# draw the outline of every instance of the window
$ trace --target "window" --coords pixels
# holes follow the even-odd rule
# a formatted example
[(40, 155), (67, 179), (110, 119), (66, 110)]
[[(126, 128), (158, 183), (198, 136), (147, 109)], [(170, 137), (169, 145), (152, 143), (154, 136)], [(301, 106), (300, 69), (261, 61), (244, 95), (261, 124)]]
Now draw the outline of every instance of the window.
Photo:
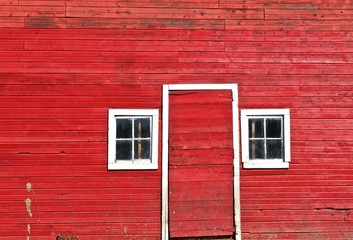
[(157, 109), (148, 110), (142, 109), (109, 109), (109, 116), (108, 157), (108, 169), (158, 169), (158, 117), (159, 113)]
[(289, 109), (254, 109), (250, 110), (241, 110), (241, 128), (242, 150), (242, 160), (245, 168), (288, 168), (290, 160), (290, 130)]

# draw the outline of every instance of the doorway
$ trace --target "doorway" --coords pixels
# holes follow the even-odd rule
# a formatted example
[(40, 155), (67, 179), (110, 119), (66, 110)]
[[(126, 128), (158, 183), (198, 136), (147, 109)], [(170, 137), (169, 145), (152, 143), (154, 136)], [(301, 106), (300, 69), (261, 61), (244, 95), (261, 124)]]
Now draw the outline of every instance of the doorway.
[(231, 239), (235, 237), (240, 240), (239, 171), (239, 152), (237, 90), (237, 84), (187, 84), (185, 85), (164, 85), (163, 90), (163, 120), (162, 199), (162, 239)]

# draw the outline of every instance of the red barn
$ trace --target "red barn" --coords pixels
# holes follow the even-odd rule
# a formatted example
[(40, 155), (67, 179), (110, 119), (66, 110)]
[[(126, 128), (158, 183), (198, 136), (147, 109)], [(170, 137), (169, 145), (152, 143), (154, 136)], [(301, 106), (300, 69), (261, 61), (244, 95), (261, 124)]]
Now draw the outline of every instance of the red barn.
[(345, 0), (258, 0), (206, 0), (202, 1), (106, 0), (0, 0), (0, 239), (50, 240), (179, 239), (353, 239), (353, 81), (353, 2)]

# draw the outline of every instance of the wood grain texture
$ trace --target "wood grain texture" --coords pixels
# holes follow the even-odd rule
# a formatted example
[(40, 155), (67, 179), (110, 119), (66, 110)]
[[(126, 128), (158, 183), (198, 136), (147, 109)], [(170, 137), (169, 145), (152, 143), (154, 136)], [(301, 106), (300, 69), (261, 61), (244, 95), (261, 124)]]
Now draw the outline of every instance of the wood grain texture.
[[(0, 4), (1, 16), (9, 18), (12, 24), (4, 22), (0, 26), (10, 28), (22, 27), (39, 29), (44, 28), (77, 28), (142, 29), (207, 29), (220, 30), (227, 29), (250, 30), (260, 29), (269, 30), (299, 30), (320, 30), (324, 31), (341, 30), (352, 30), (352, 25), (346, 22), (351, 20), (352, 12), (351, 5), (346, 1), (320, 1), (316, 0), (291, 2), (291, 1), (238, 1), (223, 0), (219, 1), (211, 0), (197, 2), (188, 0), (182, 1), (154, 1), (150, 0), (142, 1), (125, 1), (119, 2), (107, 0), (97, 1), (82, 1), (70, 0), (56, 1), (48, 0), (44, 1), (30, 0), (2, 0)], [(19, 17), (17, 24), (13, 24), (14, 17)]]
[[(162, 108), (162, 85), (182, 83), (237, 83), (239, 88), (239, 109), (258, 108), (291, 108), (291, 162), (288, 170), (241, 170), (240, 182), (242, 229), (242, 239), (352, 239), (353, 185), (352, 151), (353, 98), (353, 45), (352, 2), (345, 0), (232, 0), (176, 1), (134, 0), (126, 1), (104, 0), (97, 1), (85, 0), (0, 0), (0, 235), (0, 239), (26, 239), (51, 240), (59, 236), (76, 236), (80, 239), (122, 240), (129, 239), (161, 239), (161, 165), (157, 171), (107, 171), (107, 109), (112, 108)], [(216, 235), (231, 234), (233, 230), (225, 222), (232, 221), (230, 189), (232, 174), (229, 162), (233, 155), (231, 148), (231, 122), (225, 121), (230, 113), (230, 94), (218, 93), (205, 97), (199, 93), (191, 95), (181, 92), (179, 104), (171, 104), (171, 132), (170, 141), (175, 143), (169, 154), (174, 163), (170, 170), (171, 185), (179, 195), (170, 194), (173, 204), (180, 196), (189, 200), (175, 206), (173, 234), (180, 236), (192, 235)], [(210, 216), (204, 207), (211, 207), (214, 221), (203, 221)], [(224, 231), (215, 230), (211, 225), (216, 222)], [(192, 122), (190, 116), (200, 116), (199, 120)], [(192, 194), (182, 188), (186, 182)], [(199, 201), (207, 196), (211, 201)], [(214, 202), (215, 195), (222, 198)], [(200, 132), (206, 128), (211, 132)]]
[[(232, 128), (231, 123), (232, 119), (231, 106), (232, 99), (230, 91), (171, 91), (170, 96), (170, 110), (169, 167), (169, 205), (170, 237), (195, 237), (228, 236), (233, 235), (234, 231), (233, 208), (233, 179)], [(190, 150), (194, 155), (196, 157), (190, 157)], [(222, 115), (217, 118), (214, 112)], [(186, 112), (180, 116), (180, 111)]]

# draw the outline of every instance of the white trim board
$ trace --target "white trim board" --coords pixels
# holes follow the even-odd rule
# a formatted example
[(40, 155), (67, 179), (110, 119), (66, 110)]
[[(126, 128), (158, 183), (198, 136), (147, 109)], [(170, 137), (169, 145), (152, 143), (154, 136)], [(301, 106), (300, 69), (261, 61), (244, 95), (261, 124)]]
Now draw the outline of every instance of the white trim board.
[[(158, 139), (159, 109), (109, 109), (108, 112), (108, 170), (128, 170), (151, 169), (158, 169)], [(115, 155), (116, 153), (116, 118), (123, 118), (144, 117), (146, 116), (151, 118), (151, 134), (150, 138), (151, 142), (151, 155), (150, 159), (145, 159), (134, 162), (132, 157), (131, 161), (121, 160), (117, 160)]]
[[(242, 157), (243, 167), (247, 169), (253, 169), (257, 168), (261, 169), (280, 168), (289, 168), (290, 156), (290, 109), (242, 109), (241, 112), (241, 131), (242, 151)], [(283, 122), (283, 147), (284, 154), (282, 158), (278, 159), (273, 159), (265, 160), (267, 159), (255, 160), (249, 160), (248, 127), (248, 119), (251, 117), (257, 117), (261, 118), (272, 117), (281, 117)]]
[(239, 157), (239, 133), (238, 98), (238, 91), (237, 84), (173, 84), (169, 85), (163, 85), (163, 108), (162, 123), (163, 127), (162, 138), (162, 206), (162, 240), (169, 240), (169, 221), (168, 216), (169, 212), (168, 197), (168, 173), (169, 157), (168, 153), (169, 141), (169, 91), (188, 90), (231, 90), (233, 100), (232, 104), (233, 138), (233, 145), (234, 157), (233, 162), (234, 174), (234, 178), (233, 182), (234, 186), (234, 219), (236, 239), (241, 240), (240, 204), (240, 181), (239, 166), (240, 162)]

